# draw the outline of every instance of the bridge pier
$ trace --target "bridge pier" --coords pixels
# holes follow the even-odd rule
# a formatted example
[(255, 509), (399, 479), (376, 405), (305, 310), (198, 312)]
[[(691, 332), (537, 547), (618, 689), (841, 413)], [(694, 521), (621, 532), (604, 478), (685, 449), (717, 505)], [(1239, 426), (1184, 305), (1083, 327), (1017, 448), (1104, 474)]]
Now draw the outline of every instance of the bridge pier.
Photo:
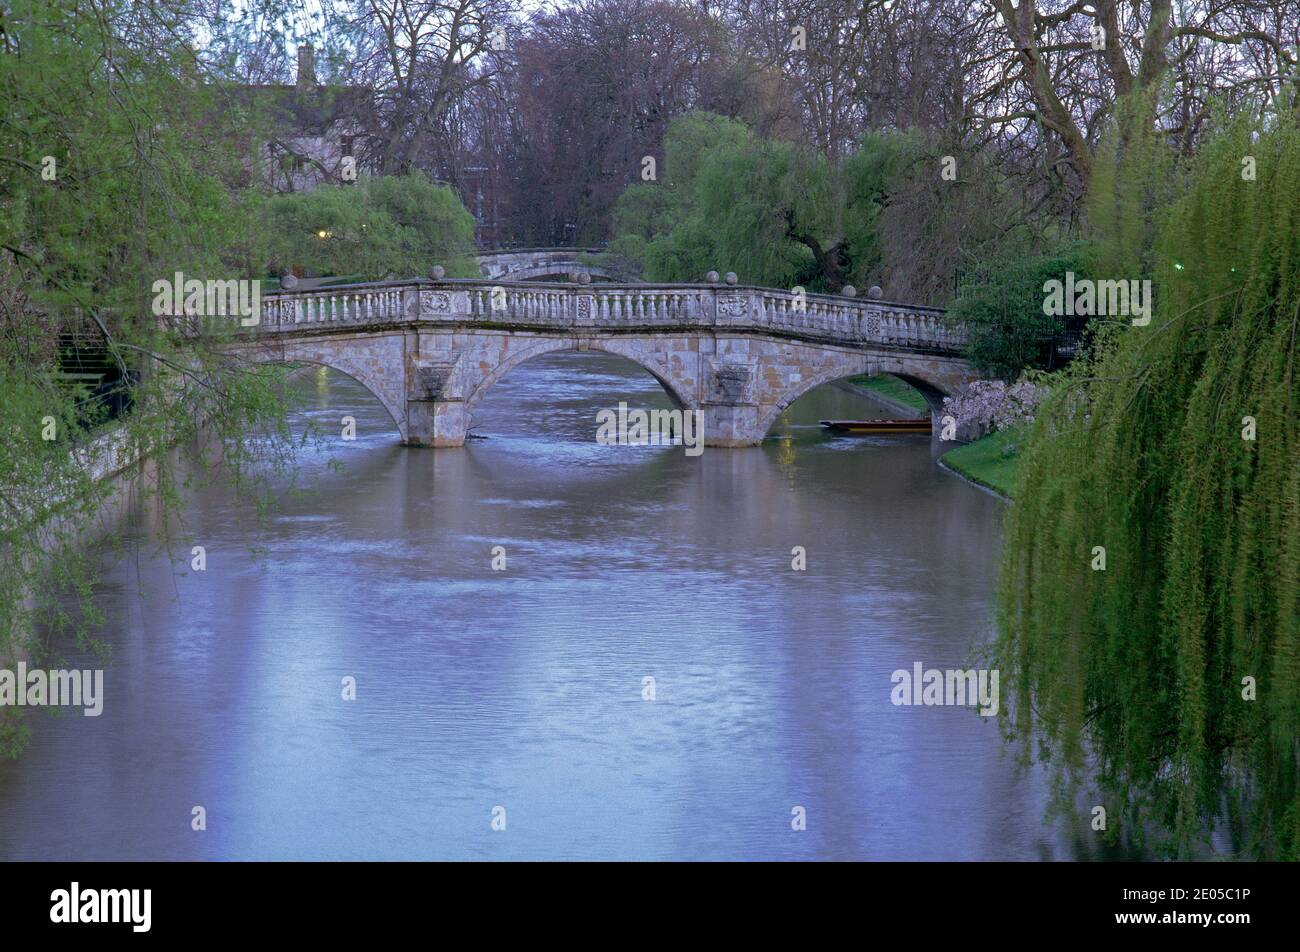
[(731, 404), (707, 403), (700, 406), (700, 421), (703, 433), (703, 446), (732, 448), (756, 446), (761, 444), (766, 431), (760, 419), (759, 407), (755, 404)]
[(458, 447), (464, 445), (469, 425), (469, 417), (464, 401), (424, 400), (413, 400), (407, 402), (407, 424), (403, 443), (408, 446), (429, 447)]

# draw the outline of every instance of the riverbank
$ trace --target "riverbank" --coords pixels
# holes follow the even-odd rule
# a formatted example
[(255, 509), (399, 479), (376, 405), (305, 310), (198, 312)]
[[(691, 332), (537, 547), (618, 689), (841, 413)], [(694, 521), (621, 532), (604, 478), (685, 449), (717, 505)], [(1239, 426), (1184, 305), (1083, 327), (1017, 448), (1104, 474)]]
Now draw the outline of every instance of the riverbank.
[(1015, 481), (1018, 462), (1018, 435), (1012, 431), (995, 431), (973, 442), (956, 447), (944, 454), (939, 461), (941, 465), (973, 483), (994, 493), (1009, 502)]
[[(135, 489), (154, 476), (150, 460), (142, 458), (138, 446), (132, 443), (123, 424), (114, 422), (69, 450), (76, 463), (94, 482), (111, 486), (95, 515), (73, 536), (89, 548), (100, 544), (111, 534), (111, 529), (122, 516)], [(0, 669), (13, 669), (21, 663), (31, 663), (46, 651), (32, 640), (34, 630), (28, 623), (36, 612), (37, 599), (35, 592), (28, 592), (19, 602), (24, 623), (0, 643)], [(24, 708), (0, 706), (0, 759), (16, 759), (24, 748), (29, 731), (23, 726)], [(56, 497), (40, 519), (51, 525), (50, 538), (64, 538), (67, 517), (59, 512), (65, 501)]]

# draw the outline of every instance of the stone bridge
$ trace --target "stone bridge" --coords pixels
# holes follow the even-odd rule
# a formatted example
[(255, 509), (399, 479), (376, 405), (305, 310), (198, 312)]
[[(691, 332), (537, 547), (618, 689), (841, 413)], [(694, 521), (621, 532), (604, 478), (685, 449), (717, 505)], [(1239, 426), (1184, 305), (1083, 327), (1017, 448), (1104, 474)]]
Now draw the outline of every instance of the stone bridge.
[(548, 278), (555, 280), (577, 280), (582, 274), (595, 279), (617, 280), (618, 276), (599, 266), (592, 264), (585, 256), (600, 253), (601, 248), (537, 248), (529, 249), (490, 251), (479, 253), (476, 257), (480, 272), (485, 279), (534, 280)]
[(783, 410), (807, 391), (833, 380), (864, 373), (893, 373), (915, 386), (938, 412), (942, 397), (975, 377), (972, 368), (959, 356), (965, 335), (945, 323), (941, 310), (854, 298), (795, 294), (768, 288), (716, 285), (492, 283), (469, 280), (415, 280), (283, 292), (263, 298), (259, 324), (241, 331), (235, 348), (254, 360), (310, 363), (331, 367), (359, 381), (387, 408), (407, 445), (461, 446), (476, 407), (497, 381), (523, 361), (559, 350), (600, 351), (632, 360), (655, 377), (677, 407), (700, 411), (705, 446), (757, 445)]

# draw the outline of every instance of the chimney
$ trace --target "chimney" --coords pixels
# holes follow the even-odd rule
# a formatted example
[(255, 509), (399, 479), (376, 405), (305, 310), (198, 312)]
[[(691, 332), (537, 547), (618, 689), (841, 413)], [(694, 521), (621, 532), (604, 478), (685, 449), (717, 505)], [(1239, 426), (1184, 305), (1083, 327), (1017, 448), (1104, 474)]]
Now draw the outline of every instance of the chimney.
[(297, 78), (296, 82), (297, 88), (301, 91), (309, 89), (316, 85), (316, 79), (314, 71), (314, 54), (313, 47), (309, 44), (303, 44), (297, 50)]

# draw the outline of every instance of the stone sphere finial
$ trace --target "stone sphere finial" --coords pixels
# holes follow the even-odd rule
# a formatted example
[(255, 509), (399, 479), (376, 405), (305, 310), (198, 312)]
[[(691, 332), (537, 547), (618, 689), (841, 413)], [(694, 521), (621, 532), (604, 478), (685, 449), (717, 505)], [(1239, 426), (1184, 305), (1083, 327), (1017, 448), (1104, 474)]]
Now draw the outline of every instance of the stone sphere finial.
[(281, 276), (280, 281), (280, 286), (287, 290), (293, 290), (298, 284), (298, 279), (291, 271)]
[(592, 280), (590, 273), (585, 271), (577, 272), (577, 283), (584, 285), (589, 285)]
[(846, 284), (842, 289), (841, 292), (844, 296), (851, 298), (856, 297), (857, 293), (857, 290), (855, 286)]
[(719, 273), (715, 270), (710, 270), (706, 275), (706, 281), (710, 283), (717, 283), (720, 279)]
[(446, 274), (445, 268), (441, 265), (435, 265), (430, 270), (430, 276), (433, 280), (438, 281), (442, 280)]
[(881, 287), (877, 285), (873, 285), (868, 291), (868, 298), (875, 300), (879, 300), (883, 295), (883, 291)]
[(726, 272), (724, 279), (728, 285), (737, 285), (738, 278), (735, 272)]

